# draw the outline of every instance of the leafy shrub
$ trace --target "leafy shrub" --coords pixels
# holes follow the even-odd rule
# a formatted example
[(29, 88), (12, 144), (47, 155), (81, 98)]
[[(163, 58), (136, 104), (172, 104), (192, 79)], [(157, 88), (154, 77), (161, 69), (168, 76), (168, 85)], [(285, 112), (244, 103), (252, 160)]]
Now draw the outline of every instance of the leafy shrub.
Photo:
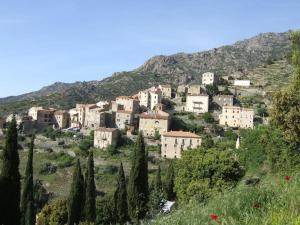
[(206, 123), (214, 123), (215, 122), (214, 118), (211, 113), (207, 112), (203, 114), (203, 118)]
[(59, 168), (64, 168), (72, 166), (74, 163), (74, 158), (71, 156), (63, 152), (58, 152), (60, 153), (57, 153), (49, 155), (48, 159), (55, 161), (55, 162)]
[(206, 150), (202, 149), (184, 151), (182, 158), (176, 162), (176, 168), (177, 174), (175, 178), (175, 189), (178, 197), (181, 202), (187, 202), (192, 199), (202, 202), (206, 200), (214, 194), (223, 190), (231, 188), (235, 186), (239, 180), (244, 174), (244, 170), (237, 161), (233, 160), (233, 154), (229, 151), (220, 151), (216, 149), (210, 149)]
[(60, 199), (48, 205), (46, 205), (38, 215), (36, 224), (39, 225), (65, 225), (67, 222), (68, 217), (67, 200), (63, 199)]
[(47, 163), (42, 164), (41, 169), (40, 167), (39, 173), (43, 175), (47, 175), (55, 173), (57, 170), (57, 166), (49, 162), (45, 162)]

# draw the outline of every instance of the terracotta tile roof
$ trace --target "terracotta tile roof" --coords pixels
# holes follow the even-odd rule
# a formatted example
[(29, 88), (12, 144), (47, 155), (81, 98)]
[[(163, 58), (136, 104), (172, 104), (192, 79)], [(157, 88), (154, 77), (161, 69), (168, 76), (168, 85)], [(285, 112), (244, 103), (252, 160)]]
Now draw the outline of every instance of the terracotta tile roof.
[(162, 135), (162, 136), (169, 137), (177, 137), (192, 138), (201, 138), (200, 136), (190, 132), (180, 131), (169, 131), (171, 132), (167, 132)]
[(155, 112), (156, 111), (152, 111), (148, 112), (145, 112), (141, 114), (140, 113), (140, 118), (147, 119), (162, 119), (167, 120), (169, 118), (169, 114), (165, 112), (161, 111)]
[(107, 132), (112, 132), (118, 130), (117, 128), (111, 128), (101, 127), (97, 129), (94, 131)]

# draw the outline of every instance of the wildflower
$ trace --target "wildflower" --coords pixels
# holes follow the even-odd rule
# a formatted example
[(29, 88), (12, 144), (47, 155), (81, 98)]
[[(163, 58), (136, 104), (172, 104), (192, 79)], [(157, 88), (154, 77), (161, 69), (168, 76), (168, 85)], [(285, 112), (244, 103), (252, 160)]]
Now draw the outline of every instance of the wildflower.
[(287, 175), (284, 177), (285, 181), (289, 182), (288, 181), (290, 180), (290, 176), (287, 176)]
[(218, 220), (218, 215), (214, 214), (211, 214), (210, 216), (211, 220), (215, 221)]

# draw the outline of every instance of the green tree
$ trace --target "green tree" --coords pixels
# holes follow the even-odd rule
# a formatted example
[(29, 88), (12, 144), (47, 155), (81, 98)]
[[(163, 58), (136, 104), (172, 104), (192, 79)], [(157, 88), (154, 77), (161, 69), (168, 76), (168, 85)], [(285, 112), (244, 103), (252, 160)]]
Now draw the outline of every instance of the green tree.
[(2, 220), (2, 224), (7, 225), (20, 225), (20, 195), (21, 189), (19, 169), (18, 139), (17, 126), (15, 116), (9, 124), (6, 136), (6, 142), (5, 147), (2, 154), (2, 163), (1, 174), (0, 178), (2, 183), (1, 190), (2, 194), (0, 204), (2, 205), (1, 209), (1, 213), (3, 216)]
[(215, 122), (214, 118), (211, 113), (207, 112), (203, 114), (203, 118), (206, 123), (214, 123)]
[(234, 160), (234, 156), (231, 151), (227, 150), (221, 151), (215, 148), (206, 150), (204, 149), (199, 149), (187, 151), (184, 152), (181, 159), (176, 162), (176, 171), (175, 186), (176, 194), (180, 202), (187, 202), (193, 199), (202, 202), (206, 200), (214, 194), (226, 189), (233, 188), (244, 174), (244, 169), (240, 165), (238, 161)]
[(34, 139), (34, 135), (33, 135), (31, 140), (30, 147), (28, 153), (28, 157), (27, 164), (25, 172), (24, 184), (22, 196), (21, 201), (21, 224), (24, 225), (34, 225), (35, 223), (35, 215), (34, 202), (34, 198), (33, 187), (34, 189), (33, 182), (33, 159)]
[(85, 196), (85, 220), (89, 222), (95, 222), (96, 216), (96, 191), (94, 175), (94, 166), (93, 153), (91, 150), (89, 153), (87, 165), (87, 177), (84, 179), (86, 179)]
[(78, 158), (76, 165), (73, 175), (73, 180), (70, 193), (68, 205), (68, 225), (80, 224), (79, 223), (83, 217), (82, 212), (84, 208), (84, 201), (83, 203), (84, 197), (84, 179), (81, 168), (80, 161)]
[(273, 97), (273, 101), (271, 109), (271, 118), (275, 125), (282, 130), (287, 141), (296, 146), (299, 146), (300, 142), (300, 88), (300, 31), (291, 33), (292, 51), (292, 61), (294, 68), (294, 76), (287, 88), (285, 88), (275, 93)]
[(174, 166), (172, 161), (170, 161), (167, 169), (165, 183), (164, 187), (165, 193), (165, 198), (170, 201), (175, 199), (176, 195), (174, 188), (175, 178)]
[(213, 96), (218, 94), (219, 92), (217, 85), (213, 84), (214, 85), (206, 85), (205, 88), (206, 86), (206, 91), (210, 98)]
[(115, 205), (115, 214), (117, 222), (121, 224), (125, 224), (128, 220), (129, 216), (128, 215), (128, 209), (127, 196), (126, 183), (125, 176), (122, 163), (120, 165), (119, 172), (117, 180), (117, 188), (114, 195)]
[(162, 185), (161, 174), (161, 170), (160, 165), (158, 165), (157, 174), (156, 172), (155, 187), (156, 191), (161, 192), (162, 190)]
[(132, 165), (129, 178), (128, 187), (128, 203), (129, 215), (132, 220), (139, 220), (144, 218), (148, 210), (147, 204), (149, 199), (148, 173), (147, 152), (146, 154), (144, 141), (142, 133), (140, 132), (137, 138), (134, 148), (132, 160)]

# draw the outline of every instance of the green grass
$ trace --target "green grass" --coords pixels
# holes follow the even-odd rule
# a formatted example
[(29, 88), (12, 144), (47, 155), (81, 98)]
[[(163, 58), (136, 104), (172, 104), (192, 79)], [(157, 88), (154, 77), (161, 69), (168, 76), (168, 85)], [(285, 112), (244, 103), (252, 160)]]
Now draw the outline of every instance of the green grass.
[[(278, 174), (276, 175), (270, 175), (263, 178), (260, 184), (255, 187), (251, 186), (246, 186), (243, 181), (236, 189), (219, 195), (210, 200), (205, 206), (195, 202), (185, 206), (180, 206), (180, 209), (176, 210), (172, 213), (166, 216), (161, 216), (157, 218), (150, 224), (161, 225), (192, 225), (196, 224), (211, 225), (217, 224), (232, 225), (300, 225), (300, 177), (296, 174), (290, 175), (291, 179), (288, 181), (284, 180), (285, 174)], [(210, 218), (210, 215), (214, 213), (218, 215), (218, 220), (213, 222)]]

